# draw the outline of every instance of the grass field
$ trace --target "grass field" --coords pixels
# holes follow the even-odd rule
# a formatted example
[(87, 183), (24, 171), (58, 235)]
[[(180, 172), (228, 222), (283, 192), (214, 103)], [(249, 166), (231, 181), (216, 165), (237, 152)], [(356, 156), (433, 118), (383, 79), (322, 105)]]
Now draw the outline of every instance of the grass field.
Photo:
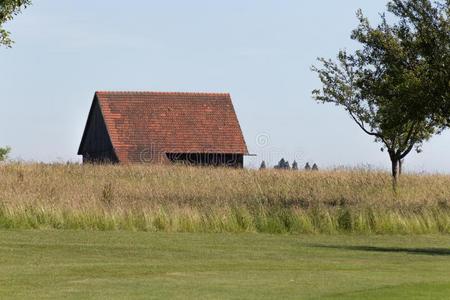
[(267, 170), (263, 171), (202, 168), (178, 166), (99, 166), (28, 164), (11, 163), (0, 165), (0, 299), (90, 299), (162, 299), (393, 299), (450, 299), (450, 176), (407, 174), (401, 178), (397, 192), (392, 191), (390, 174), (366, 170), (303, 172)]
[(286, 299), (450, 299), (450, 236), (441, 235), (401, 236), (312, 235), (225, 234), (168, 233), (77, 231), (26, 231), (9, 230), (0, 232), (0, 299), (130, 299)]
[(315, 233), (338, 234), (344, 233), (385, 234), (450, 234), (450, 176), (407, 174), (401, 177), (397, 193), (392, 190), (389, 173), (363, 170), (339, 171), (301, 172), (268, 170), (264, 171), (186, 167), (182, 166), (101, 166), (53, 164), (55, 165), (8, 163), (0, 166), (0, 229), (64, 229), (119, 230), (161, 232), (247, 232), (308, 234)]

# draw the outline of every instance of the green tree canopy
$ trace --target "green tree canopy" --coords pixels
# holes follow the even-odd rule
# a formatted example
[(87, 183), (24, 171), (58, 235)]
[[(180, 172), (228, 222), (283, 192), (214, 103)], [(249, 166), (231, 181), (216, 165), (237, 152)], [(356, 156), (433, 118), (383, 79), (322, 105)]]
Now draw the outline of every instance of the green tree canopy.
[[(440, 51), (446, 51), (446, 54), (439, 54), (439, 58), (448, 56), (448, 40), (441, 36), (443, 29), (449, 31), (436, 24), (448, 20), (449, 0), (444, 3), (433, 3), (429, 0), (395, 0), (388, 3), (388, 11), (397, 17), (398, 23), (389, 24), (385, 14), (381, 14), (381, 23), (374, 28), (360, 10), (357, 14), (359, 25), (352, 33), (351, 37), (363, 46), (353, 53), (339, 51), (337, 62), (320, 58), (321, 67), (312, 67), (313, 71), (317, 72), (323, 85), (322, 89), (313, 91), (314, 98), (319, 102), (333, 103), (344, 108), (353, 120), (364, 132), (383, 144), (382, 150), (387, 150), (391, 161), (394, 184), (397, 180), (399, 164), (413, 149), (420, 153), (422, 143), (446, 127), (446, 117), (450, 117), (449, 111), (444, 116), (444, 108), (448, 99), (448, 89), (446, 92), (444, 81), (449, 85), (448, 70), (442, 67), (445, 62), (437, 62), (437, 58), (427, 52), (435, 52), (428, 49), (431, 45), (423, 41), (428, 39), (440, 47)], [(427, 15), (429, 28), (415, 29), (412, 19), (405, 13), (409, 10), (414, 10), (423, 15)], [(428, 36), (435, 35), (435, 39)]]
[(424, 66), (421, 73), (421, 91), (426, 95), (422, 99), (415, 103), (412, 108), (428, 115), (441, 124), (441, 128), (450, 127), (450, 22), (449, 18), (450, 12), (450, 0), (439, 1), (421, 0), (392, 0), (388, 5), (388, 10), (398, 17), (400, 21), (397, 27), (403, 31), (403, 37), (408, 43), (409, 48), (413, 49)]
[(9, 32), (3, 28), (3, 24), (13, 19), (13, 17), (20, 13), (22, 9), (26, 8), (27, 6), (31, 4), (31, 0), (0, 0), (0, 44), (10, 48), (13, 42), (10, 37), (10, 32)]
[(3, 147), (5, 148), (0, 148), (0, 162), (6, 160), (8, 157), (9, 152), (10, 154), (11, 148), (9, 147)]

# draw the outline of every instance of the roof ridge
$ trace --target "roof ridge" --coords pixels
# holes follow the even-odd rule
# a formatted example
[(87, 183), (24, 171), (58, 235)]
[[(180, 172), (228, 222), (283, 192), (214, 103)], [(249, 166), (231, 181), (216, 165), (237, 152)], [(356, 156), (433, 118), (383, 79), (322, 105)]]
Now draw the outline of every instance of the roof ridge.
[(197, 95), (216, 96), (230, 96), (230, 93), (208, 92), (173, 92), (151, 91), (97, 91), (94, 93), (99, 94), (108, 94), (129, 95), (145, 94), (160, 95)]

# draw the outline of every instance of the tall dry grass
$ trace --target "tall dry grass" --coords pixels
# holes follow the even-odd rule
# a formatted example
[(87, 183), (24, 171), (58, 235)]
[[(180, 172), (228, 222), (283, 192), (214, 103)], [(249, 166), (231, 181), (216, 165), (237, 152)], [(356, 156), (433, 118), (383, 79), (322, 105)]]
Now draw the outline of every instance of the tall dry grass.
[(0, 165), (0, 228), (28, 228), (159, 231), (178, 232), (259, 232), (282, 233), (338, 233), (342, 232), (394, 234), (450, 233), (450, 176), (438, 175), (404, 175), (401, 179), (396, 194), (392, 189), (389, 173), (360, 170), (345, 171), (301, 172), (267, 170), (263, 171), (247, 170), (200, 168), (180, 166), (113, 166), (22, 164), (13, 163)]

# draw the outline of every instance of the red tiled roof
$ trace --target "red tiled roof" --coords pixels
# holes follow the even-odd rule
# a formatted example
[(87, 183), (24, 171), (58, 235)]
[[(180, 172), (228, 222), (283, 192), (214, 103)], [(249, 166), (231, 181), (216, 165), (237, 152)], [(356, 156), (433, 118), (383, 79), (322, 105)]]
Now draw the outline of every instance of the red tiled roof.
[(215, 153), (248, 154), (247, 147), (229, 94), (215, 93), (129, 92), (108, 92), (96, 92), (95, 96), (98, 100), (116, 154), (121, 162), (138, 162), (143, 160), (142, 153), (151, 151), (161, 153)]

